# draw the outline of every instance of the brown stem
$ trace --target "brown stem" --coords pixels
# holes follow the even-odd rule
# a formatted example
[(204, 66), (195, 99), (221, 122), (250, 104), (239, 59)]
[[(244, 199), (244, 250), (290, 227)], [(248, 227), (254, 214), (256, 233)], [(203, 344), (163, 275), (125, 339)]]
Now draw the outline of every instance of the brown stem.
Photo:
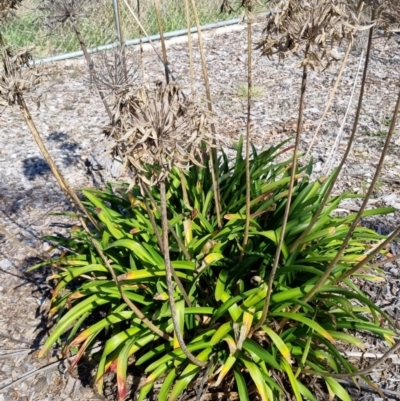
[(74, 191), (69, 185), (62, 174), (59, 170), (51, 156), (48, 151), (40, 135), (32, 118), (28, 108), (22, 95), (20, 94), (18, 97), (18, 102), (22, 114), (28, 127), (30, 130), (39, 148), (50, 168), (60, 187), (63, 191), (68, 200), (74, 208), (77, 215), (79, 215), (79, 209), (86, 215), (93, 225), (97, 228), (98, 227), (96, 222), (86, 209), (79, 198)]
[(159, 6), (159, 2), (158, 0), (154, 0), (154, 5), (156, 13), (157, 21), (161, 43), (163, 58), (165, 73), (166, 82), (168, 85), (170, 81), (169, 77), (168, 62), (166, 48), (164, 35), (161, 17), (161, 14)]
[(118, 38), (120, 43), (123, 66), (123, 70), (126, 83), (128, 79), (128, 78), (125, 49), (124, 37), (121, 24), (121, 20), (120, 9), (119, 0), (115, 0), (115, 8), (116, 6), (115, 12), (118, 25)]
[(193, 95), (194, 91), (194, 76), (193, 55), (193, 44), (192, 39), (191, 28), (190, 15), (189, 0), (185, 0), (185, 12), (187, 24), (188, 37), (189, 59), (190, 78), (191, 86), (191, 92)]
[[(190, 261), (192, 259), (191, 258), (185, 246), (178, 236), (177, 235), (174, 229), (168, 220), (168, 227), (175, 240), (176, 240), (178, 244), (185, 256), (186, 260)], [(144, 183), (143, 188), (144, 188), (147, 195), (151, 200), (153, 207), (157, 209), (157, 210), (161, 215), (161, 211), (150, 192), (149, 191), (146, 185)]]
[(140, 29), (146, 37), (153, 49), (157, 57), (163, 64), (169, 76), (172, 80), (172, 81), (176, 81), (171, 71), (168, 66), (167, 64), (166, 66), (162, 58), (159, 54), (153, 42), (146, 31), (139, 19), (128, 3), (127, 0), (123, 0), (127, 8), (135, 20), (138, 25)]
[[(142, 36), (142, 31), (139, 27), (139, 39), (140, 45), (139, 43), (140, 49), (140, 56), (141, 64), (142, 76), (144, 84), (145, 87), (146, 85), (146, 81), (147, 81), (145, 68), (144, 61), (144, 54)], [(137, 7), (138, 17), (140, 21), (141, 15), (140, 4), (140, 0), (137, 0)]]
[(163, 245), (166, 274), (166, 278), (172, 318), (175, 334), (182, 351), (189, 360), (196, 365), (202, 367), (207, 365), (207, 363), (198, 360), (187, 348), (180, 330), (176, 310), (174, 295), (174, 289), (172, 281), (172, 268), (169, 253), (168, 230), (168, 223), (166, 203), (166, 195), (165, 182), (161, 180), (160, 184), (161, 206), (161, 212), (163, 236)]
[[(293, 159), (288, 195), (283, 218), (281, 233), (276, 251), (272, 268), (270, 274), (268, 285), (266, 300), (264, 305), (262, 314), (260, 319), (254, 327), (252, 332), (256, 331), (263, 325), (268, 314), (274, 281), (278, 265), (283, 244), (289, 215), (296, 174), (298, 153), (303, 122), (306, 86), (307, 84), (307, 64), (304, 64), (303, 69), (299, 106), (299, 110)], [(305, 55), (304, 59), (306, 59), (309, 51), (310, 44), (308, 44), (305, 50)]]
[(250, 213), (251, 191), (250, 162), (250, 140), (251, 118), (252, 78), (252, 23), (250, 15), (252, 10), (251, 0), (248, 0), (247, 9), (248, 13), (247, 28), (247, 54), (248, 58), (247, 63), (248, 84), (247, 105), (247, 114), (246, 137), (246, 159), (245, 163), (246, 183), (246, 212), (245, 227), (241, 255), (241, 259), (244, 256), (248, 243), (250, 224)]
[(321, 203), (311, 221), (308, 226), (297, 239), (291, 247), (290, 250), (292, 252), (300, 245), (303, 240), (309, 233), (318, 219), (321, 213), (325, 207), (326, 203), (329, 199), (334, 186), (345, 163), (352, 147), (354, 141), (357, 128), (362, 107), (362, 104), (365, 91), (365, 85), (369, 63), (370, 55), (372, 44), (372, 40), (373, 28), (370, 28), (369, 36), (364, 67), (362, 80), (356, 114), (353, 125), (352, 130), (347, 147), (340, 163), (338, 167), (334, 173), (334, 178), (327, 191)]
[[(158, 227), (157, 226), (153, 215), (149, 207), (146, 202), (146, 207), (148, 211), (149, 217), (157, 238), (161, 252), (164, 253), (165, 251), (164, 247), (164, 243), (158, 231)], [(192, 304), (183, 285), (181, 281), (177, 275), (174, 269), (171, 264), (171, 271), (174, 279), (178, 286), (187, 305), (191, 308)], [(173, 235), (175, 239), (179, 239), (181, 248), (185, 250), (186, 254), (185, 255), (186, 259), (190, 261), (190, 255), (188, 254), (186, 249), (175, 232), (169, 221), (167, 221), (169, 230)], [(150, 199), (154, 208), (161, 214), (160, 208), (159, 208), (145, 183), (142, 183), (142, 187), (143, 187), (147, 195)]]
[[(73, 27), (81, 48), (89, 68), (91, 74), (96, 74), (93, 61), (89, 53), (88, 53), (86, 45), (84, 41), (81, 33), (78, 27), (76, 22), (72, 23)], [(103, 103), (109, 118), (112, 123), (113, 118), (112, 113), (106, 101), (104, 94), (98, 87), (96, 80), (94, 80), (97, 91)]]
[[(199, 47), (201, 59), (203, 78), (205, 86), (208, 110), (212, 113), (213, 111), (212, 100), (208, 72), (206, 62), (202, 33), (195, 0), (191, 0), (192, 8), (196, 24), (198, 35)], [(215, 149), (212, 149), (210, 153), (211, 170), (214, 196), (218, 227), (221, 228), (222, 226), (221, 213), (221, 204), (219, 186), (219, 178), (217, 153)], [(214, 137), (214, 143), (215, 145), (216, 132), (215, 125), (211, 123), (211, 127)]]

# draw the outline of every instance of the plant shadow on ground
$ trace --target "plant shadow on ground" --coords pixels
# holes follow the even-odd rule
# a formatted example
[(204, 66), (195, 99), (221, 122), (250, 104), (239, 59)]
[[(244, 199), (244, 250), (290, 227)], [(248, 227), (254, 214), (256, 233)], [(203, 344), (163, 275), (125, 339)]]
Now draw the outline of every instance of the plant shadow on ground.
[[(48, 136), (48, 141), (53, 142), (59, 142), (58, 152), (61, 153), (62, 163), (64, 167), (79, 163), (81, 159), (79, 153), (82, 148), (79, 144), (73, 141), (69, 140), (69, 136), (65, 132), (55, 131)], [(34, 156), (23, 159), (23, 173), (29, 181), (33, 181), (39, 177), (42, 177), (51, 174), (51, 169), (47, 162), (43, 157)]]

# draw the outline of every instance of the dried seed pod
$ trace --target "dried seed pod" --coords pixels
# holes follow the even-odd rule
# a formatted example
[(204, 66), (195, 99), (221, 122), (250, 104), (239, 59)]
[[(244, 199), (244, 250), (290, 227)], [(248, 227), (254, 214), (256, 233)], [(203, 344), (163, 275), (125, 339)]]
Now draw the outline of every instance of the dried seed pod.
[(166, 178), (173, 167), (187, 168), (192, 164), (200, 165), (201, 151), (205, 146), (210, 146), (213, 140), (211, 130), (212, 119), (209, 113), (198, 104), (184, 95), (177, 84), (159, 84), (153, 89), (142, 88), (137, 91), (127, 90), (118, 93), (114, 123), (111, 129), (111, 136), (114, 143), (114, 154), (120, 157), (126, 165), (130, 167), (136, 177), (140, 178), (149, 185), (153, 185)]
[(7, 47), (2, 47), (2, 59), (3, 67), (0, 72), (0, 105), (12, 105), (17, 103), (18, 95), (30, 93), (34, 96), (34, 91), (42, 82), (43, 74), (37, 67), (31, 65), (32, 57), (30, 50), (30, 48), (24, 48), (13, 51)]
[(350, 39), (359, 26), (355, 8), (349, 6), (347, 2), (342, 0), (310, 0), (306, 1), (292, 0), (281, 0), (274, 9), (267, 14), (267, 25), (264, 31), (265, 36), (256, 47), (262, 50), (262, 54), (270, 57), (277, 55), (283, 60), (286, 54), (295, 53), (304, 53), (304, 58), (300, 65), (306, 64), (315, 70), (319, 67), (326, 68), (333, 61), (339, 59), (333, 46), (338, 45), (345, 39)]
[(11, 17), (15, 15), (15, 11), (20, 4), (21, 4), (22, 0), (0, 0), (0, 22), (8, 20)]
[(140, 64), (136, 59), (128, 58), (122, 49), (118, 49), (110, 54), (105, 52), (99, 53), (92, 57), (94, 68), (88, 68), (89, 78), (89, 85), (96, 88), (96, 90), (102, 91), (106, 96), (112, 94), (114, 95), (118, 92), (122, 92), (139, 86), (138, 83), (139, 74), (138, 73)]
[(89, 10), (89, 5), (93, 9), (94, 0), (44, 0), (42, 4), (39, 6), (39, 10), (45, 13), (46, 17), (45, 24), (51, 28), (53, 28), (59, 24), (63, 24), (68, 21), (75, 24), (80, 17), (84, 17)]
[(397, 0), (370, 0), (366, 2), (368, 6), (369, 5), (373, 8), (375, 15), (377, 25), (383, 28), (387, 32), (400, 32), (400, 2)]

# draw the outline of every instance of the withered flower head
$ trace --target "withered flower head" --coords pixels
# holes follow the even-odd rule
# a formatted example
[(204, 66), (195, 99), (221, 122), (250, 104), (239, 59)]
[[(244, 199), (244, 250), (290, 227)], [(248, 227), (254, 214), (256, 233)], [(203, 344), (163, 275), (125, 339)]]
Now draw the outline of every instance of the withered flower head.
[[(196, 103), (183, 95), (179, 87), (175, 84), (159, 84), (153, 89), (142, 88), (137, 91), (126, 91), (119, 94), (115, 122), (112, 133), (115, 143), (115, 152), (131, 169), (135, 176), (140, 178), (149, 185), (153, 185), (166, 178), (173, 167), (187, 168), (192, 164), (201, 165), (199, 161), (202, 144), (211, 145), (212, 141), (210, 115)], [(150, 175), (147, 167), (151, 169)]]
[(22, 1), (23, 0), (0, 0), (0, 22), (4, 21), (8, 19), (12, 16), (13, 16), (15, 11)]
[(120, 48), (109, 54), (105, 52), (99, 53), (93, 56), (93, 68), (88, 68), (90, 86), (94, 86), (98, 90), (102, 91), (105, 95), (114, 94), (125, 90), (128, 88), (138, 87), (137, 83), (138, 77), (138, 63), (127, 56)]
[(13, 51), (9, 48), (3, 46), (2, 53), (2, 67), (0, 71), (0, 104), (5, 106), (16, 104), (18, 99), (18, 95), (34, 91), (42, 81), (42, 75), (36, 67), (30, 65), (32, 58), (29, 48), (19, 49), (17, 51)]
[[(263, 5), (263, 1), (262, 3), (261, 0), (222, 0), (222, 2), (220, 8), (220, 12), (222, 13), (226, 12), (230, 13), (239, 11), (241, 8), (245, 8), (249, 5), (255, 5), (256, 3), (260, 5)], [(265, 1), (268, 3), (269, 1), (270, 0)]]
[(366, 0), (366, 5), (372, 8), (374, 17), (377, 25), (382, 27), (385, 31), (390, 32), (400, 32), (400, 0)]
[(304, 53), (304, 59), (300, 64), (301, 66), (308, 65), (314, 69), (320, 67), (327, 68), (331, 62), (338, 59), (334, 47), (342, 42), (345, 38), (350, 38), (359, 25), (354, 8), (348, 6), (347, 2), (342, 0), (281, 0), (274, 9), (267, 14), (267, 25), (264, 31), (265, 36), (257, 45), (262, 50), (262, 54), (270, 57), (276, 55), (282, 60), (286, 54), (296, 53)]
[(76, 23), (79, 18), (85, 15), (86, 11), (88, 10), (88, 6), (94, 6), (95, 0), (44, 0), (38, 9), (46, 14), (46, 23), (49, 27), (53, 27), (58, 24), (63, 24), (68, 21), (72, 23)]

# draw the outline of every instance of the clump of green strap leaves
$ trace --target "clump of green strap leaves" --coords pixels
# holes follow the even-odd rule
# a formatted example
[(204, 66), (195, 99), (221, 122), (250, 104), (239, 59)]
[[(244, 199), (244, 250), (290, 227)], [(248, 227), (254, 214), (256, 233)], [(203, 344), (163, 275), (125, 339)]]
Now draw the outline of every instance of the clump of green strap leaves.
[[(336, 217), (334, 211), (342, 200), (355, 196), (346, 193), (331, 198), (311, 230), (293, 250), (288, 251), (309, 224), (334, 176), (311, 181), (312, 164), (297, 168), (292, 200), (281, 259), (275, 277), (267, 320), (256, 332), (252, 330), (260, 318), (265, 301), (270, 270), (279, 240), (293, 161), (286, 141), (259, 154), (253, 149), (251, 161), (251, 220), (248, 246), (244, 253), (242, 247), (246, 202), (244, 161), (241, 141), (236, 148), (236, 160), (231, 160), (223, 153), (219, 160), (222, 227), (218, 229), (210, 168), (194, 166), (184, 171), (173, 168), (166, 183), (168, 220), (190, 255), (189, 261), (173, 235), (169, 234), (170, 253), (172, 265), (190, 300), (191, 307), (187, 305), (177, 285), (174, 296), (180, 328), (189, 351), (200, 361), (209, 362), (203, 369), (188, 360), (175, 338), (167, 292), (164, 261), (148, 212), (152, 215), (161, 234), (160, 197), (158, 185), (150, 189), (155, 204), (151, 204), (136, 185), (127, 192), (128, 184), (108, 185), (106, 190), (83, 190), (85, 205), (99, 226), (91, 229), (91, 234), (111, 265), (125, 294), (155, 326), (170, 336), (169, 340), (159, 337), (129, 309), (86, 232), (80, 228), (72, 230), (69, 238), (49, 237), (72, 252), (52, 261), (59, 269), (52, 277), (57, 284), (54, 291), (52, 313), (58, 320), (40, 355), (44, 355), (57, 342), (62, 344), (65, 354), (75, 354), (74, 367), (84, 353), (101, 346), (99, 351), (90, 353), (97, 366), (96, 386), (102, 393), (104, 374), (116, 371), (119, 400), (127, 397), (126, 377), (129, 363), (144, 372), (144, 377), (138, 389), (138, 401), (144, 400), (158, 379), (164, 378), (157, 395), (157, 400), (177, 400), (186, 389), (198, 386), (200, 375), (208, 375), (208, 392), (214, 387), (238, 393), (239, 400), (255, 399), (255, 393), (263, 400), (280, 400), (288, 392), (298, 400), (316, 400), (309, 371), (320, 372), (328, 391), (344, 401), (350, 401), (350, 396), (336, 379), (325, 374), (354, 372), (358, 370), (339, 350), (349, 345), (363, 349), (362, 335), (375, 335), (392, 345), (394, 335), (389, 317), (378, 307), (347, 277), (343, 282), (339, 278), (362, 259), (367, 252), (384, 237), (365, 227), (357, 227), (345, 252), (331, 273), (330, 278), (306, 304), (302, 299), (318, 280), (337, 253), (355, 216)], [(367, 280), (379, 280), (379, 271), (366, 268), (361, 276)], [(394, 212), (389, 207), (363, 212), (367, 216)], [(291, 308), (300, 305), (298, 313), (290, 313)], [(207, 156), (203, 156), (202, 165), (208, 166)], [(182, 172), (185, 193), (181, 186)]]

